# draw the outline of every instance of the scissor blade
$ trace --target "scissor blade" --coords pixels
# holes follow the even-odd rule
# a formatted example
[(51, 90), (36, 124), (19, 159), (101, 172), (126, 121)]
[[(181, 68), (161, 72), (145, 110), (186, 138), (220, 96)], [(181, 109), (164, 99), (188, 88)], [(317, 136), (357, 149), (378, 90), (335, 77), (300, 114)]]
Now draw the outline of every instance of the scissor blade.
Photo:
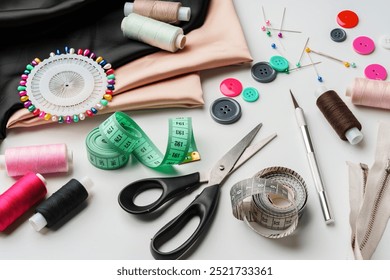
[(245, 150), (242, 155), (238, 160), (231, 171), (229, 172), (232, 173), (242, 165), (254, 155), (270, 142), (278, 135), (275, 133), (273, 133), (273, 134), (267, 137), (255, 144), (248, 146)]
[(233, 168), (238, 160), (249, 145), (252, 141), (260, 129), (262, 125), (261, 123), (255, 127), (221, 158), (212, 169), (210, 173), (209, 185), (220, 184), (230, 172)]

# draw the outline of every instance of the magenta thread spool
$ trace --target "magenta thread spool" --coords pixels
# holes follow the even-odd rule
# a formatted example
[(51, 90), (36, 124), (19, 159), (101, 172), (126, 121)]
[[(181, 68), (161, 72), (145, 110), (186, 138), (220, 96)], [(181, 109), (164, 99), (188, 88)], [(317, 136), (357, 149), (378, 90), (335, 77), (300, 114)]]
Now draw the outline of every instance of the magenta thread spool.
[(7, 173), (10, 177), (16, 177), (25, 175), (27, 172), (31, 172), (44, 174), (53, 173), (59, 173), (68, 172), (72, 162), (72, 154), (65, 144), (50, 144), (48, 145), (41, 145), (9, 148), (5, 150), (5, 154), (0, 156), (0, 169), (6, 169)]
[(46, 181), (42, 175), (29, 172), (22, 177), (0, 196), (0, 231), (4, 231), (22, 215), (34, 205), (40, 201), (45, 197), (47, 192), (46, 185)]

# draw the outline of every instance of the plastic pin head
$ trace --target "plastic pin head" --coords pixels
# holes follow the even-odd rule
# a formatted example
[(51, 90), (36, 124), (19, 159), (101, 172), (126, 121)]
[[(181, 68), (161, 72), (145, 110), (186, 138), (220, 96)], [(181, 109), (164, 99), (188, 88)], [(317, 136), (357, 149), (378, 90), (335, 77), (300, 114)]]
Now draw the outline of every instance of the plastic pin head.
[(311, 51), (311, 50), (308, 46), (306, 49), (305, 47), (305, 52), (308, 53), (312, 52)]
[(344, 63), (343, 61), (343, 65), (348, 68), (350, 67), (350, 63), (345, 61)]

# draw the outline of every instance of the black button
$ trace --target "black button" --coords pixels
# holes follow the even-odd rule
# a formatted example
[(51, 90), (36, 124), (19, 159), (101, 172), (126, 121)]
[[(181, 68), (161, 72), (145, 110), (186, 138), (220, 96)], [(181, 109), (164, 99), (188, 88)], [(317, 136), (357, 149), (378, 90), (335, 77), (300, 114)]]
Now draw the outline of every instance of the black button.
[(258, 62), (252, 66), (251, 70), (252, 78), (261, 83), (267, 83), (271, 82), (276, 79), (277, 74), (276, 72), (271, 66), (268, 62)]
[(214, 101), (210, 108), (210, 113), (213, 119), (217, 122), (221, 124), (230, 124), (236, 122), (241, 116), (241, 108), (238, 102), (235, 100), (231, 98), (226, 97), (222, 97)]
[(346, 40), (347, 36), (346, 31), (340, 28), (334, 28), (330, 33), (331, 39), (336, 42), (342, 42)]

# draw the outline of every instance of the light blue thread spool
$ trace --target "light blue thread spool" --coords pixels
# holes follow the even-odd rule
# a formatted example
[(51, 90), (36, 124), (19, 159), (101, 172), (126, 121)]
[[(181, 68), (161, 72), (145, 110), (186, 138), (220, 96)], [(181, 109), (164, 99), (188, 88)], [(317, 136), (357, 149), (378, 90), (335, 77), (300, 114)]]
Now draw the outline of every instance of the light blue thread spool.
[(162, 22), (146, 17), (133, 13), (132, 13), (125, 17), (122, 21), (121, 26), (124, 36), (134, 40), (140, 41), (167, 51), (174, 52), (180, 49), (183, 49), (186, 41), (186, 38), (181, 28)]

